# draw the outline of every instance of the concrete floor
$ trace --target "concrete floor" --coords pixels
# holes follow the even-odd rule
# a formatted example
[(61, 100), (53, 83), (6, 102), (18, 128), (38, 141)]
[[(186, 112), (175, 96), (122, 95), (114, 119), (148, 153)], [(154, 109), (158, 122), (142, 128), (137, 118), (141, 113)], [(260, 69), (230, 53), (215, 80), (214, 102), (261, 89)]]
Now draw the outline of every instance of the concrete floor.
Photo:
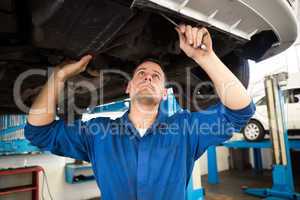
[[(206, 195), (205, 200), (246, 200), (244, 199), (251, 200), (259, 200), (260, 198), (247, 195), (243, 193), (241, 188), (246, 186), (250, 188), (255, 187), (272, 187), (272, 175), (271, 171), (264, 171), (263, 174), (257, 175), (251, 170), (243, 171), (231, 170), (233, 171), (228, 171), (220, 172), (219, 174), (220, 184), (214, 185), (208, 184), (207, 179), (207, 175), (202, 176), (202, 183), (205, 190)], [(295, 183), (296, 191), (300, 193), (300, 174), (295, 175)], [(98, 198), (89, 200), (99, 200)]]
[[(250, 188), (257, 187), (255, 188), (268, 187), (272, 187), (272, 176), (271, 171), (264, 171), (262, 175), (257, 175), (251, 170), (247, 171), (226, 171), (219, 173), (220, 183), (216, 185), (212, 185), (207, 183), (207, 175), (202, 177), (202, 183), (206, 193), (206, 200), (239, 200), (243, 199), (252, 200), (259, 200), (260, 198), (247, 195), (243, 193), (241, 188), (246, 186)], [(300, 177), (298, 174), (296, 180), (295, 178), (296, 191), (300, 193)]]

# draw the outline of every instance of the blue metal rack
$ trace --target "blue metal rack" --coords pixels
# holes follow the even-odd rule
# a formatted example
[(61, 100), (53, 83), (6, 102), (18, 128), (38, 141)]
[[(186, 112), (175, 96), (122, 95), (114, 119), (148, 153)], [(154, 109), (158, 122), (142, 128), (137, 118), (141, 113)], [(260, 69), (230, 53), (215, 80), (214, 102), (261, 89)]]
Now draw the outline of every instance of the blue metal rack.
[(0, 155), (14, 155), (21, 154), (36, 153), (40, 153), (40, 150), (36, 147), (31, 145), (29, 141), (25, 139), (23, 133), (23, 129), (25, 125), (26, 117), (25, 115), (4, 115), (0, 116), (0, 128), (1, 126), (0, 135)]
[(95, 180), (91, 164), (79, 164), (67, 163), (65, 167), (65, 179), (67, 183), (72, 184), (83, 183), (89, 181)]
[(126, 100), (122, 100), (114, 102), (101, 105), (97, 106), (93, 108), (86, 113), (91, 114), (106, 112), (119, 112), (126, 111), (129, 107), (129, 99), (124, 99)]
[[(223, 143), (223, 144), (219, 146), (225, 146), (225, 147), (238, 149), (239, 148), (253, 148), (254, 152), (254, 163), (256, 171), (260, 171), (262, 168), (261, 152), (259, 151), (263, 148), (272, 148), (272, 144), (271, 141), (266, 139), (260, 142), (248, 142), (244, 140), (231, 141)], [(273, 170), (277, 173), (281, 171), (283, 173), (273, 174), (273, 184), (282, 186), (281, 188), (277, 188), (280, 192), (283, 199), (290, 195), (290, 199), (300, 199), (300, 196), (295, 196), (298, 195), (291, 192), (286, 188), (282, 188), (285, 187), (282, 183), (288, 182), (289, 177), (282, 175), (286, 169), (280, 166), (274, 166)], [(220, 182), (219, 179), (217, 166), (217, 162), (216, 147), (213, 146), (208, 148), (208, 182), (211, 184), (217, 184)], [(258, 196), (264, 196), (265, 193), (271, 194), (275, 192), (271, 189), (245, 188), (244, 192)], [(291, 139), (287, 142), (289, 143), (289, 148), (295, 150), (300, 150), (300, 139)], [(285, 193), (281, 191), (288, 191)]]
[(12, 133), (24, 128), (25, 124), (20, 124), (22, 125), (19, 125), (12, 127), (1, 130), (0, 131), (0, 136), (4, 136), (10, 134), (8, 133)]
[[(266, 139), (265, 140), (258, 142), (248, 142), (244, 140), (232, 141), (226, 142), (222, 144), (223, 146), (231, 148), (267, 148), (272, 148), (272, 145), (270, 140)], [(289, 145), (291, 149), (299, 150), (300, 148), (300, 139), (290, 139), (289, 141)]]
[(39, 149), (36, 147), (31, 145), (29, 141), (24, 139), (15, 139), (17, 140), (4, 141), (0, 141), (0, 156), (3, 155), (11, 155), (28, 154), (41, 153), (40, 149)]

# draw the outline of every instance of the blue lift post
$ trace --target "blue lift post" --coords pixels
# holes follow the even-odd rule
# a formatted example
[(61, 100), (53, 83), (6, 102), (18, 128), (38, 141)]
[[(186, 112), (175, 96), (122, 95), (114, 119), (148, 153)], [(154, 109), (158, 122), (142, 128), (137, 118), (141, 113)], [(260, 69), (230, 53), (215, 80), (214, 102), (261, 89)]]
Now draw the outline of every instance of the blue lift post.
[[(260, 172), (262, 168), (262, 160), (260, 150), (263, 148), (272, 148), (272, 144), (270, 140), (269, 139), (265, 139), (265, 140), (258, 142), (248, 142), (244, 140), (239, 140), (226, 142), (221, 145), (228, 148), (232, 148), (236, 149), (243, 148), (247, 149), (252, 148), (255, 150), (259, 150), (259, 155), (254, 151), (254, 162), (255, 172)], [(220, 182), (219, 179), (217, 165), (217, 157), (215, 151), (216, 146), (210, 146), (208, 150), (208, 158), (209, 156), (208, 163), (208, 183), (211, 184), (217, 184)], [(300, 150), (300, 139), (291, 139), (287, 142), (289, 142), (290, 149), (296, 150)]]
[(283, 106), (284, 102), (282, 93), (281, 88), (283, 82), (286, 85), (288, 77), (288, 73), (279, 73), (281, 74), (270, 75), (265, 77), (265, 89), (266, 93), (269, 123), (271, 136), (272, 146), (274, 157), (275, 164), (273, 165), (272, 176), (273, 184), (272, 188), (249, 188), (244, 190), (245, 193), (252, 195), (266, 198), (266, 200), (286, 199), (293, 200), (300, 200), (300, 193), (295, 193), (292, 171), (290, 153), (291, 148), (289, 143), (286, 124), (286, 117)]
[[(283, 109), (283, 101), (280, 86), (280, 81), (286, 80), (288, 74), (280, 74), (267, 77), (265, 82), (266, 88), (266, 93), (268, 97), (268, 107), (271, 135), (271, 140), (266, 140), (259, 142), (233, 141), (224, 143), (223, 146), (234, 148), (252, 148), (257, 150), (254, 153), (256, 168), (262, 168), (261, 155), (259, 150), (262, 148), (272, 148), (274, 153), (275, 163), (273, 166), (272, 174), (273, 184), (272, 188), (248, 188), (244, 189), (245, 193), (256, 196), (265, 198), (265, 200), (300, 200), (300, 194), (295, 192), (291, 166), (290, 149), (300, 149), (300, 140), (288, 140), (288, 138)], [(209, 166), (213, 166), (209, 173), (213, 173), (209, 176), (213, 178), (208, 182), (214, 184), (220, 182), (217, 176), (216, 161), (216, 157), (213, 156), (208, 159)]]
[(253, 148), (254, 160), (254, 164), (255, 168), (254, 166), (255, 172), (257, 174), (262, 174), (263, 170), (262, 160), (261, 149), (257, 148)]
[(208, 183), (211, 184), (219, 184), (219, 177), (218, 172), (217, 161), (216, 146), (210, 146), (207, 150), (208, 169)]

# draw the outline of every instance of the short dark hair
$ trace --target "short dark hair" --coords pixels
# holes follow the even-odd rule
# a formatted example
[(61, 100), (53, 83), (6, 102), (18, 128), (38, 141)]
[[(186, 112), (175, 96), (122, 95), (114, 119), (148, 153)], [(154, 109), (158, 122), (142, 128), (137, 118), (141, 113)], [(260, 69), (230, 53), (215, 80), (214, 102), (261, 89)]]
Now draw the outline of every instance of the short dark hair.
[(134, 75), (135, 72), (138, 66), (143, 63), (148, 61), (158, 64), (161, 68), (164, 74), (165, 74), (164, 69), (164, 65), (162, 61), (158, 58), (154, 56), (147, 56), (149, 57), (145, 57), (141, 59), (137, 62), (136, 66), (133, 71), (132, 75)]
[(159, 65), (164, 72), (164, 65), (160, 59), (155, 57), (145, 57), (147, 58), (143, 58), (140, 62), (140, 64), (148, 61), (153, 62)]

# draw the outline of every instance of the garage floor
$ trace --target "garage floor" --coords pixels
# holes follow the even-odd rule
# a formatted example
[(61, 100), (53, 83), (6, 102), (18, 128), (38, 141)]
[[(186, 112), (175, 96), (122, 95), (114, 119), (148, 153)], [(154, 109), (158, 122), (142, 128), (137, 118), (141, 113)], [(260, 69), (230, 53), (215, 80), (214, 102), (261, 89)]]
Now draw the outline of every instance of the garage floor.
[[(243, 171), (239, 171), (234, 170), (221, 172), (219, 174), (220, 184), (215, 185), (211, 185), (207, 183), (207, 175), (202, 176), (202, 184), (205, 189), (206, 195), (205, 200), (239, 200), (243, 199), (252, 200), (260, 200), (260, 198), (247, 195), (242, 192), (241, 187), (245, 186), (252, 187), (271, 187), (272, 183), (272, 175), (271, 171), (264, 171), (262, 175), (257, 175), (251, 170)], [(295, 176), (294, 173), (296, 183), (295, 184), (297, 192), (300, 192), (300, 175)], [(89, 200), (100, 200), (97, 198)]]
[[(260, 198), (255, 197), (247, 195), (242, 192), (241, 187), (245, 186), (252, 187), (271, 187), (272, 183), (272, 176), (271, 171), (266, 171), (261, 175), (255, 175), (252, 170), (247, 171), (226, 171), (219, 173), (220, 184), (215, 185), (211, 185), (207, 183), (207, 175), (202, 177), (202, 182), (205, 189), (206, 195), (206, 200), (239, 200), (243, 199), (252, 200), (259, 200)], [(298, 174), (298, 177), (294, 179), (297, 180), (296, 184), (296, 191), (300, 193), (300, 177)]]

